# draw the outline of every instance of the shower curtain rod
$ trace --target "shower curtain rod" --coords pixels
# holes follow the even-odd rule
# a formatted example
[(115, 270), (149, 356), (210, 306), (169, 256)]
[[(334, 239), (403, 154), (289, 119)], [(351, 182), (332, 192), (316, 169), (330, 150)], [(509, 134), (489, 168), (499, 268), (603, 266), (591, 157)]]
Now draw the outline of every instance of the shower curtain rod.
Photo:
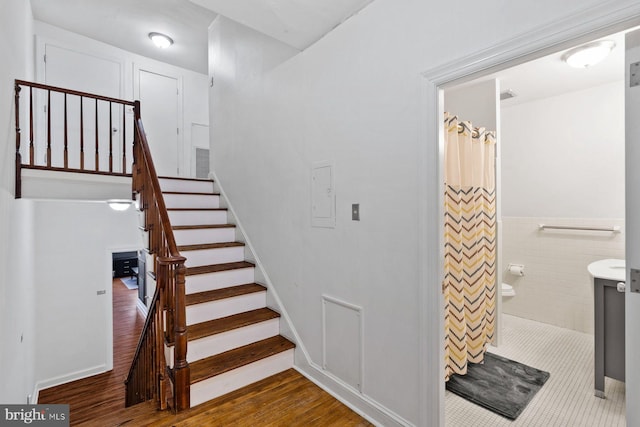
[(589, 231), (600, 231), (617, 233), (621, 232), (621, 226), (601, 227), (593, 227), (565, 226), (553, 225), (539, 224), (539, 230), (551, 229), (560, 230), (566, 230)]

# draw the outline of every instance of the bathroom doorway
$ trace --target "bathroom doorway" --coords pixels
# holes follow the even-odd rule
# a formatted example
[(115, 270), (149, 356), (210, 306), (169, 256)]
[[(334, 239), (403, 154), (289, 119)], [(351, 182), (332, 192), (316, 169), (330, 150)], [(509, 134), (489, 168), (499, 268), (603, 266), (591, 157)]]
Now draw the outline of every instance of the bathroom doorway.
[[(602, 419), (605, 425), (625, 425), (625, 387), (623, 383), (609, 384), (608, 402), (593, 402), (592, 346), (593, 338), (593, 281), (586, 270), (589, 263), (600, 258), (625, 258), (625, 214), (624, 33), (597, 39), (612, 39), (616, 46), (607, 62), (583, 71), (596, 72), (562, 80), (571, 71), (561, 57), (566, 50), (459, 85), (444, 88), (444, 103), (446, 108), (448, 95), (458, 97), (465, 91), (473, 92), (479, 85), (493, 84), (493, 104), (483, 108), (499, 110), (496, 130), (498, 134), (497, 179), (499, 237), (497, 263), (498, 314), (496, 352), (505, 347), (506, 352), (528, 354), (544, 348), (538, 363), (557, 362), (564, 354), (581, 353), (583, 357), (548, 365), (561, 377), (580, 388), (572, 394), (584, 394), (584, 400), (572, 400), (568, 396), (568, 383), (559, 386), (556, 391), (541, 394), (540, 407), (544, 412), (555, 412), (558, 400), (564, 403), (562, 409), (575, 422), (577, 416)], [(476, 408), (470, 408), (446, 395), (446, 419), (453, 424), (483, 416)], [(500, 298), (501, 283), (511, 286), (515, 294), (504, 301)], [(573, 230), (545, 230), (540, 227), (545, 224), (569, 227)], [(569, 372), (575, 364), (586, 365), (587, 373)], [(524, 266), (524, 270), (515, 268), (516, 274), (506, 274), (509, 265)], [(530, 89), (520, 85), (527, 75), (532, 83)], [(587, 224), (603, 231), (582, 230)], [(601, 412), (589, 412), (596, 405)], [(557, 342), (570, 343), (566, 349)], [(492, 420), (494, 426), (501, 420)], [(553, 358), (545, 361), (551, 353)]]

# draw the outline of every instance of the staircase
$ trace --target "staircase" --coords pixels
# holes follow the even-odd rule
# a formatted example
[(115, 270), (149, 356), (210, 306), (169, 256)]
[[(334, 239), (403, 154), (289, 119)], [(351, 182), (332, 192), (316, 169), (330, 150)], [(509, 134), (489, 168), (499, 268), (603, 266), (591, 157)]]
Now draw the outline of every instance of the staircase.
[[(293, 367), (294, 344), (279, 334), (280, 314), (266, 306), (266, 288), (255, 282), (254, 264), (245, 261), (245, 245), (236, 240), (235, 225), (228, 223), (227, 210), (220, 207), (220, 195), (214, 192), (213, 181), (179, 178), (159, 178), (160, 185), (178, 250), (185, 257), (187, 346), (187, 360), (190, 370), (190, 407), (195, 406)], [(165, 344), (165, 358), (169, 368), (173, 368), (173, 343)]]

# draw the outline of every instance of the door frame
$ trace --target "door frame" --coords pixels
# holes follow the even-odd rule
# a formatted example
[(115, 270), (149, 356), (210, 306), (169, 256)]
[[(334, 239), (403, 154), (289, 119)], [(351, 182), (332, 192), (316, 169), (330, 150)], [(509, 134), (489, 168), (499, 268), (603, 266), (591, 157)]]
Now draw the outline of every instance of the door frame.
[[(440, 119), (444, 114), (443, 89), (485, 76), (597, 38), (602, 37), (640, 25), (640, 3), (608, 1), (570, 16), (561, 18), (486, 49), (424, 71), (419, 77), (420, 90), (419, 169), (419, 258), (425, 262), (419, 264), (420, 348), (420, 409), (419, 418), (421, 426), (444, 426), (444, 304), (441, 285), (443, 281), (444, 249), (443, 233), (444, 225), (443, 183), (444, 139), (443, 123)], [(630, 403), (627, 395), (627, 409)]]
[[(105, 282), (105, 293), (106, 331), (105, 353), (106, 357), (105, 367), (106, 366), (105, 372), (113, 370), (114, 353), (113, 318), (113, 275), (109, 275), (108, 279)], [(117, 246), (115, 247), (108, 247), (106, 250), (105, 260), (108, 264), (108, 271), (113, 272), (113, 254), (123, 252), (138, 252), (142, 247), (124, 246)], [(138, 298), (136, 298), (136, 311), (139, 312), (137, 305)]]

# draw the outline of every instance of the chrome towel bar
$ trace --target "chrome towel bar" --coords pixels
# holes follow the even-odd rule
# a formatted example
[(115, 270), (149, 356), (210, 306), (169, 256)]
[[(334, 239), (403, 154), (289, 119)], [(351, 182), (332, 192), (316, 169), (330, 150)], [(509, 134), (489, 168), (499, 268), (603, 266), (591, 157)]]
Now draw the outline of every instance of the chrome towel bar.
[(621, 233), (621, 226), (601, 227), (589, 227), (569, 226), (549, 225), (543, 224), (539, 224), (539, 230), (551, 229), (560, 230), (566, 230), (589, 231), (601, 231), (606, 232)]

